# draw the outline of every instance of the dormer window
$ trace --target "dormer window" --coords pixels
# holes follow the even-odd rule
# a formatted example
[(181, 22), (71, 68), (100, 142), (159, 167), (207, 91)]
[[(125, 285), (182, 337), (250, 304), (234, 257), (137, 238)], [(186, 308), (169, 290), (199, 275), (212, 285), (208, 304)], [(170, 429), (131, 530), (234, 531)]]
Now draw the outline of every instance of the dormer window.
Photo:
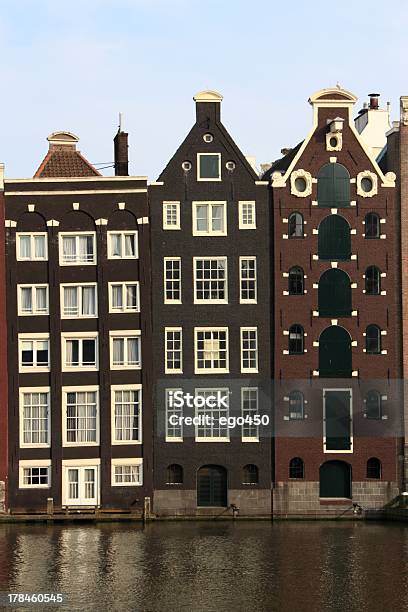
[(197, 181), (221, 181), (221, 153), (197, 153)]

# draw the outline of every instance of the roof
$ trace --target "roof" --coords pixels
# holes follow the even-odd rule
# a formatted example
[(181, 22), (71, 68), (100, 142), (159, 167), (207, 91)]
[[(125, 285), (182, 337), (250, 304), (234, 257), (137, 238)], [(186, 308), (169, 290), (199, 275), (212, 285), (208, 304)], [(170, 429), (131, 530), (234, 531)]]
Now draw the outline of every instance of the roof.
[(76, 144), (79, 140), (77, 136), (69, 132), (53, 132), (47, 139), (50, 143), (48, 152), (36, 172), (33, 178), (68, 178), (100, 176), (102, 175), (76, 149)]
[(298, 145), (289, 151), (285, 156), (274, 162), (270, 168), (266, 171), (262, 177), (262, 180), (269, 180), (271, 177), (273, 172), (278, 171), (284, 172), (288, 169), (290, 165), (300, 148), (304, 141), (301, 141)]

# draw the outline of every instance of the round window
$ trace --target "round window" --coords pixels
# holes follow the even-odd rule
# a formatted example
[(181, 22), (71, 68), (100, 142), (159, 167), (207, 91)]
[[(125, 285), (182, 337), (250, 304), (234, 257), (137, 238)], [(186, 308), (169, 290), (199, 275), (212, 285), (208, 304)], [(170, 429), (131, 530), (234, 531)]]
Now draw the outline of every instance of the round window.
[(338, 143), (338, 141), (336, 137), (331, 137), (329, 141), (330, 146), (334, 148), (337, 147)]
[(226, 164), (226, 166), (227, 170), (231, 171), (235, 169), (235, 162), (231, 161), (228, 161)]
[(204, 133), (203, 140), (207, 143), (211, 143), (213, 140), (214, 139), (212, 134), (208, 133), (206, 133), (205, 135)]
[(191, 164), (189, 161), (184, 161), (182, 164), (182, 168), (184, 171), (188, 171), (191, 170), (192, 165)]
[(372, 179), (368, 177), (364, 177), (361, 181), (361, 187), (364, 192), (368, 193), (372, 191), (373, 187), (373, 183)]
[(303, 177), (297, 177), (295, 180), (295, 187), (298, 192), (301, 193), (305, 192), (307, 186), (306, 179)]

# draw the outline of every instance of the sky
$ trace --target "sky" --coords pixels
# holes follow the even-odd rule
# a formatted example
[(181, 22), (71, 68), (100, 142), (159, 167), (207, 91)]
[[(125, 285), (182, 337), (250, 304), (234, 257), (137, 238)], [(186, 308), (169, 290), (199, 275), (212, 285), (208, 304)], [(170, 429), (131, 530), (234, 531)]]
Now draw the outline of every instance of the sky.
[[(53, 131), (71, 131), (80, 137), (79, 149), (88, 160), (102, 167), (113, 162), (113, 138), (117, 130), (119, 112), (123, 112), (123, 129), (129, 132), (130, 173), (155, 180), (191, 127), (195, 118), (193, 94), (204, 89), (215, 89), (224, 96), (221, 112), (224, 124), (244, 154), (255, 156), (257, 163), (267, 163), (280, 157), (280, 149), (296, 145), (309, 132), (312, 117), (308, 99), (314, 91), (338, 84), (358, 95), (356, 114), (370, 92), (380, 92), (382, 106), (391, 101), (392, 120), (399, 119), (399, 96), (408, 94), (408, 2), (404, 0), (373, 0), (369, 2), (316, 0), (289, 0), (285, 2), (237, 0), (90, 0), (0, 0), (0, 161), (5, 163), (7, 177), (31, 177), (49, 148), (46, 138)], [(108, 175), (113, 171), (109, 168), (102, 172)]]

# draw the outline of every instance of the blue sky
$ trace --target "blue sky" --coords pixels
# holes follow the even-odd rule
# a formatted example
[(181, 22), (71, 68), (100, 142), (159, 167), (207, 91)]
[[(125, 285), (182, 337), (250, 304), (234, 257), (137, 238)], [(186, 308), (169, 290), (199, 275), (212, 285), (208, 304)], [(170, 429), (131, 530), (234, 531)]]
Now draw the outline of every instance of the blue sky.
[(113, 158), (112, 139), (117, 128), (119, 110), (124, 113), (124, 128), (129, 132), (131, 173), (155, 179), (194, 122), (193, 94), (203, 89), (214, 89), (223, 93), (222, 116), (224, 124), (245, 154), (255, 155), (258, 164), (279, 158), (281, 148), (295, 145), (310, 129), (311, 110), (306, 100), (313, 91), (339, 83), (359, 97), (357, 111), (371, 91), (380, 91), (382, 105), (390, 100), (393, 119), (398, 119), (399, 95), (408, 94), (408, 3), (403, 0), (360, 2), (345, 0), (335, 3), (324, 0), (301, 0), (282, 3), (240, 0), (72, 0), (63, 3), (56, 0), (2, 0), (0, 6), (1, 95), (0, 100), (0, 160), (6, 163), (6, 175), (10, 177), (32, 176), (47, 150), (46, 135), (57, 130), (70, 130), (80, 137), (80, 150), (93, 163), (111, 162)]

